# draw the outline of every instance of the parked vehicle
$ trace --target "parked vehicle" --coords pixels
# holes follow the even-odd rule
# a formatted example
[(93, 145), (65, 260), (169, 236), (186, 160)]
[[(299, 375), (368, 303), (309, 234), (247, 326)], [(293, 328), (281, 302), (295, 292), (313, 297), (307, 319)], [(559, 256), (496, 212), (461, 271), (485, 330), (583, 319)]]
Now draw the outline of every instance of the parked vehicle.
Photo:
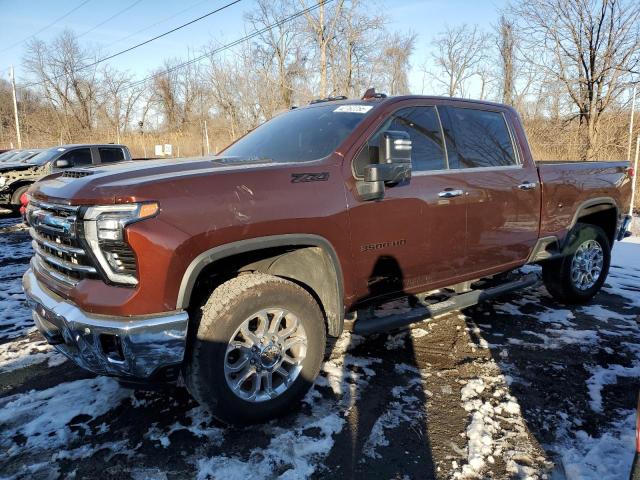
[(20, 197), (33, 183), (46, 176), (62, 170), (77, 166), (97, 165), (104, 163), (112, 163), (132, 160), (127, 146), (108, 144), (106, 145), (66, 145), (45, 150), (25, 150), (17, 153), (0, 164), (0, 207), (11, 208), (17, 211), (20, 207)]
[[(277, 116), (228, 147), (218, 157), (178, 162), (156, 161), (76, 169), (33, 186), (27, 215), (37, 252), (22, 282), (38, 327), (49, 342), (85, 369), (135, 382), (174, 381), (182, 375), (191, 394), (223, 421), (238, 423), (260, 421), (286, 412), (305, 394), (319, 372), (327, 337), (339, 336), (347, 324), (360, 334), (395, 328), (536, 283), (535, 274), (520, 274), (479, 287), (475, 281), (539, 262), (550, 294), (565, 303), (586, 303), (599, 291), (608, 273), (612, 243), (626, 234), (632, 172), (624, 162), (534, 164), (520, 119), (513, 108), (493, 103), (436, 97), (404, 96), (388, 98), (369, 90), (363, 99), (321, 101)], [(424, 305), (407, 314), (370, 318), (361, 307), (408, 294), (418, 295)], [(434, 304), (420, 293), (448, 287), (454, 296)]]

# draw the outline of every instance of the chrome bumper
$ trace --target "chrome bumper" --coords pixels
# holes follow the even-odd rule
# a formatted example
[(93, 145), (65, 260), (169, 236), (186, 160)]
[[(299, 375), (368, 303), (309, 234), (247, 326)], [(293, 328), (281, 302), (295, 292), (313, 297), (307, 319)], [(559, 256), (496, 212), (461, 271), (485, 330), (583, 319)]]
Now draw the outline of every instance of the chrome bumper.
[(629, 229), (632, 221), (632, 215), (625, 215), (622, 219), (616, 237), (619, 242), (630, 235)]
[(138, 379), (147, 379), (156, 372), (166, 367), (178, 365), (183, 361), (187, 335), (188, 315), (185, 311), (172, 312), (161, 315), (133, 317), (110, 317), (85, 313), (76, 306), (50, 291), (39, 282), (30, 268), (23, 277), (23, 287), (37, 327), (50, 344), (81, 367), (96, 373)]

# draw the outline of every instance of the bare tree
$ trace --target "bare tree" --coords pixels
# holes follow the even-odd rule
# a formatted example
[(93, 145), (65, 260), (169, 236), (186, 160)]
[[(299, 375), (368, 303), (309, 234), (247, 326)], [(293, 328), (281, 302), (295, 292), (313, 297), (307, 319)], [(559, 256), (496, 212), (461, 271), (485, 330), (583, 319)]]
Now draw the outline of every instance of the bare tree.
[(352, 0), (344, 5), (343, 12), (337, 26), (334, 40), (330, 45), (330, 57), (332, 61), (332, 92), (350, 96), (359, 96), (370, 84), (370, 72), (377, 61), (377, 57), (383, 42), (384, 22), (384, 16), (372, 14), (369, 9), (370, 5), (363, 3), (359, 0)]
[(182, 61), (178, 59), (166, 60), (164, 68), (159, 70), (155, 76), (152, 87), (154, 92), (154, 100), (157, 107), (163, 115), (166, 129), (182, 130), (186, 124), (193, 120), (194, 112), (198, 107), (198, 103), (202, 92), (202, 87), (200, 79), (199, 65), (188, 63), (185, 67), (175, 68)]
[(38, 87), (55, 113), (60, 127), (66, 131), (66, 135), (70, 138), (71, 134), (71, 122), (75, 122), (73, 127), (83, 130), (91, 130), (94, 126), (94, 115), (99, 105), (100, 85), (99, 71), (97, 66), (86, 67), (97, 59), (98, 52), (80, 47), (76, 37), (71, 31), (65, 30), (49, 44), (36, 39), (31, 40), (28, 44), (24, 62), (25, 69), (35, 78)]
[[(338, 22), (343, 12), (345, 0), (339, 0), (327, 6), (323, 1), (316, 10), (304, 13), (311, 35), (312, 43), (318, 51), (318, 67), (320, 79), (320, 97), (326, 97), (328, 93), (328, 72), (329, 68), (328, 55), (329, 46), (335, 34)], [(308, 8), (307, 0), (299, 0), (302, 8)]]
[(103, 69), (103, 91), (102, 112), (110, 127), (114, 129), (116, 133), (117, 142), (120, 143), (120, 134), (126, 133), (131, 123), (132, 116), (145, 90), (145, 85), (130, 86), (133, 82), (132, 76), (126, 72), (119, 71), (108, 66)]
[(392, 95), (401, 95), (410, 93), (408, 77), (408, 73), (410, 66), (410, 58), (415, 48), (415, 44), (417, 36), (415, 33), (409, 33), (405, 35), (398, 33), (394, 33), (388, 37), (386, 44), (388, 45), (381, 53), (381, 57), (377, 63), (381, 66), (381, 70), (378, 77), (384, 79), (384, 88)]
[(515, 42), (514, 25), (513, 21), (504, 15), (501, 15), (499, 22), (496, 28), (497, 32), (497, 45), (500, 58), (501, 82), (501, 90), (502, 102), (509, 105), (513, 105), (514, 101), (515, 75)]
[(583, 140), (586, 145), (583, 155), (585, 159), (592, 159), (596, 153), (598, 130), (602, 114), (614, 104), (625, 90), (632, 74), (637, 74), (640, 61), (640, 3), (635, 0), (518, 0), (512, 8), (513, 17), (518, 19), (529, 51), (528, 60), (561, 83), (574, 106), (583, 132)]
[[(253, 43), (253, 49), (268, 76), (267, 80), (275, 83), (279, 90), (280, 101), (278, 102), (280, 107), (288, 108), (293, 105), (294, 89), (295, 80), (303, 74), (305, 58), (302, 52), (301, 32), (298, 25), (290, 22), (277, 23), (283, 18), (291, 14), (293, 7), (291, 0), (258, 0), (254, 11), (246, 15), (246, 19), (256, 30), (262, 32)], [(274, 28), (264, 31), (266, 27), (275, 23)], [(273, 74), (275, 80), (270, 79)]]
[(448, 27), (445, 31), (440, 33), (432, 43), (437, 50), (433, 54), (433, 58), (438, 70), (432, 73), (434, 82), (445, 86), (447, 95), (452, 97), (457, 95), (464, 96), (467, 81), (478, 73), (486, 58), (488, 46), (488, 35), (480, 31), (477, 26), (471, 26), (464, 24), (457, 27)]

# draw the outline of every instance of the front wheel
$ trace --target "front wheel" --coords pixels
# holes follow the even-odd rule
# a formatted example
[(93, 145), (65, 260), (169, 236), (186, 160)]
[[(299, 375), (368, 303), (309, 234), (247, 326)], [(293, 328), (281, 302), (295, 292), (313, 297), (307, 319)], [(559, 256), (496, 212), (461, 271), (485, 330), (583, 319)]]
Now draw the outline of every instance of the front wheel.
[(323, 357), (326, 338), (324, 318), (316, 301), (307, 291), (294, 283), (278, 277), (259, 273), (240, 275), (224, 283), (215, 290), (204, 306), (186, 373), (186, 383), (192, 396), (216, 417), (228, 423), (243, 424), (264, 421), (287, 412), (301, 399), (311, 386), (318, 374)]
[(578, 223), (569, 235), (565, 253), (561, 258), (544, 263), (542, 267), (544, 283), (548, 291), (555, 299), (567, 304), (583, 304), (591, 300), (601, 288), (607, 276), (610, 264), (611, 254), (611, 247), (608, 239), (603, 229), (595, 225)]

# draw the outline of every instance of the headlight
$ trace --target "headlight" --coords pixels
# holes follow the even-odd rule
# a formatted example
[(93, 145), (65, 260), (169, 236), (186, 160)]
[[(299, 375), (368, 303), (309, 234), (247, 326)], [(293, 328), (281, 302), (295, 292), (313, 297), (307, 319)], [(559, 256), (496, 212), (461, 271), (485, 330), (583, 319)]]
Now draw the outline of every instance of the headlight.
[(160, 210), (157, 202), (128, 204), (96, 206), (89, 207), (84, 216), (84, 233), (85, 239), (105, 274), (111, 282), (132, 285), (136, 285), (138, 281), (136, 276), (137, 264), (135, 255), (125, 238), (125, 227), (129, 224), (155, 216)]
[(6, 185), (7, 179), (6, 177), (0, 176), (0, 188), (4, 187)]

